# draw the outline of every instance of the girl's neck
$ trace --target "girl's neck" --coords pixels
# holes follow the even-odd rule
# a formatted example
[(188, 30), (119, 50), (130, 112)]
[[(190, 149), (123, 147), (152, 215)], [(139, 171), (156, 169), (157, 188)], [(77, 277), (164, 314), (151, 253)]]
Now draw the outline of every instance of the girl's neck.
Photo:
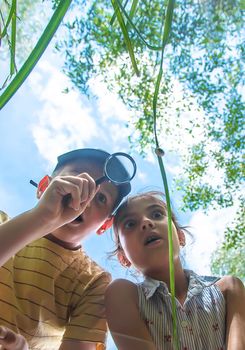
[[(186, 276), (180, 261), (178, 258), (178, 262), (177, 260), (174, 265), (175, 285), (175, 292), (176, 298), (181, 302), (179, 303), (183, 304), (187, 294), (188, 286), (189, 282), (187, 276)], [(170, 293), (170, 278), (169, 267), (167, 266), (165, 270), (161, 269), (161, 271), (157, 271), (153, 273), (151, 273), (149, 277), (150, 277), (157, 280), (162, 281), (166, 283)]]

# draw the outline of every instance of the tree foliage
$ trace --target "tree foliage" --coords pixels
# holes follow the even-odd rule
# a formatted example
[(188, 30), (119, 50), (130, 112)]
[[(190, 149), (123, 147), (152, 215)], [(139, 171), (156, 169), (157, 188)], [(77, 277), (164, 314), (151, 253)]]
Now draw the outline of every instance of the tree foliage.
[[(244, 61), (242, 2), (238, 0), (203, 0), (185, 0), (177, 2), (174, 14), (171, 39), (166, 49), (163, 76), (158, 103), (157, 129), (163, 148), (177, 152), (182, 156), (182, 168), (176, 181), (177, 187), (183, 191), (183, 207), (191, 210), (228, 207), (243, 201), (241, 191), (244, 175), (242, 164), (242, 151), (244, 147), (244, 140), (242, 136), (244, 111), (244, 104), (241, 93), (243, 83), (242, 76)], [(113, 8), (110, 1), (102, 0), (88, 2), (73, 0), (73, 7), (66, 25), (68, 29), (66, 39), (57, 43), (57, 49), (65, 54), (66, 60), (64, 70), (78, 89), (83, 93), (90, 94), (89, 83), (91, 78), (98, 77), (107, 84), (108, 89), (116, 91), (133, 115), (128, 122), (133, 131), (130, 139), (132, 146), (143, 154), (148, 147), (153, 144), (153, 129), (152, 102), (160, 55), (160, 47), (166, 1), (154, 0), (140, 0), (132, 16), (132, 2), (127, 1), (123, 4), (126, 12), (131, 15), (132, 21), (145, 41), (155, 49), (150, 49), (139, 37), (129, 20), (123, 16), (130, 35), (141, 77), (135, 77), (118, 23), (113, 17)], [(230, 246), (224, 243), (220, 252), (233, 251), (237, 245), (235, 239), (239, 235), (244, 235), (244, 227), (240, 227), (240, 214), (233, 219), (232, 228), (227, 228), (225, 234), (226, 242), (232, 242)]]
[[(17, 46), (17, 50), (16, 54), (18, 64), (21, 64), (27, 57), (36, 43), (49, 18), (51, 14), (51, 5), (49, 1), (33, 0), (17, 0), (17, 36), (16, 40)], [(3, 28), (6, 21), (7, 16), (9, 12), (11, 2), (3, 1), (1, 8), (1, 20), (0, 18), (1, 27)], [(9, 52), (8, 48), (8, 44), (6, 40), (2, 40), (2, 53), (1, 58), (5, 60)], [(11, 35), (9, 26), (8, 31), (8, 36)]]
[(236, 218), (229, 228), (227, 228), (224, 242), (217, 250), (213, 255), (212, 262), (212, 272), (218, 274), (229, 274), (234, 275), (241, 278), (245, 284), (245, 271), (244, 267), (245, 245), (244, 235), (245, 229), (245, 224), (244, 199), (240, 205), (236, 214)]

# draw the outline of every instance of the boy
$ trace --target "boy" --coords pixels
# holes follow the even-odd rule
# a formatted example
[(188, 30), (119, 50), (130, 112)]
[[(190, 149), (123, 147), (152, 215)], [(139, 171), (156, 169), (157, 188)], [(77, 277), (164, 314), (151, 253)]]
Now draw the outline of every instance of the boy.
[[(89, 149), (82, 149), (69, 152), (58, 157), (58, 162), (51, 177), (45, 177), (48, 182), (48, 186), (46, 190), (39, 185), (37, 196), (41, 199), (36, 207), (3, 225), (11, 224), (10, 232), (19, 231), (19, 236), (23, 235), (26, 242), (44, 236), (23, 248), (0, 269), (0, 323), (16, 332), (20, 333), (27, 339), (30, 349), (65, 350), (96, 350), (104, 348), (106, 332), (106, 324), (104, 312), (104, 292), (110, 281), (110, 276), (86, 255), (79, 244), (93, 230), (101, 231), (101, 227), (106, 227), (112, 213), (121, 201), (132, 189), (129, 183), (116, 186), (106, 181), (96, 188), (95, 180), (103, 175), (104, 164), (110, 154), (101, 150)], [(122, 163), (118, 162), (117, 170), (125, 171)]]

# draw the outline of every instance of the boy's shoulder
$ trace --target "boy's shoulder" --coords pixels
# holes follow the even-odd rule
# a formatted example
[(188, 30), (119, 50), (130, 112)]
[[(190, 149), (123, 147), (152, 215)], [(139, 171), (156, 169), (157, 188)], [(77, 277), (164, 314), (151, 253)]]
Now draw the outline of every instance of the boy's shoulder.
[(81, 255), (80, 260), (79, 266), (80, 264), (80, 270), (82, 275), (94, 276), (94, 279), (102, 279), (109, 284), (111, 282), (112, 278), (111, 279), (111, 274), (107, 271), (94, 260), (83, 250), (80, 251)]
[(33, 258), (40, 268), (45, 265), (45, 260), (49, 266), (58, 267), (57, 273), (61, 275), (70, 273), (75, 278), (82, 278), (88, 284), (99, 278), (107, 279), (108, 285), (111, 280), (110, 274), (103, 269), (100, 265), (87, 255), (85, 251), (81, 248), (77, 250), (69, 250), (50, 240), (45, 237), (42, 237), (28, 244), (17, 253), (17, 256), (21, 256), (22, 259), (11, 263), (22, 265), (19, 267), (32, 263)]

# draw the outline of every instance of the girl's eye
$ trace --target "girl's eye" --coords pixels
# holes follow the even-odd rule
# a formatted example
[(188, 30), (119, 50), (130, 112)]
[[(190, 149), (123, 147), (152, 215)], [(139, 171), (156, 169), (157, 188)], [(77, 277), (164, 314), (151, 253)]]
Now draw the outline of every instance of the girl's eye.
[(163, 217), (164, 215), (164, 213), (163, 212), (159, 210), (155, 210), (154, 212), (153, 210), (152, 217), (154, 219), (158, 219)]
[(105, 204), (107, 202), (107, 198), (106, 197), (103, 193), (99, 192), (97, 195), (97, 200), (101, 203)]
[(135, 225), (135, 221), (133, 220), (128, 220), (124, 222), (123, 227), (126, 229), (132, 229)]

